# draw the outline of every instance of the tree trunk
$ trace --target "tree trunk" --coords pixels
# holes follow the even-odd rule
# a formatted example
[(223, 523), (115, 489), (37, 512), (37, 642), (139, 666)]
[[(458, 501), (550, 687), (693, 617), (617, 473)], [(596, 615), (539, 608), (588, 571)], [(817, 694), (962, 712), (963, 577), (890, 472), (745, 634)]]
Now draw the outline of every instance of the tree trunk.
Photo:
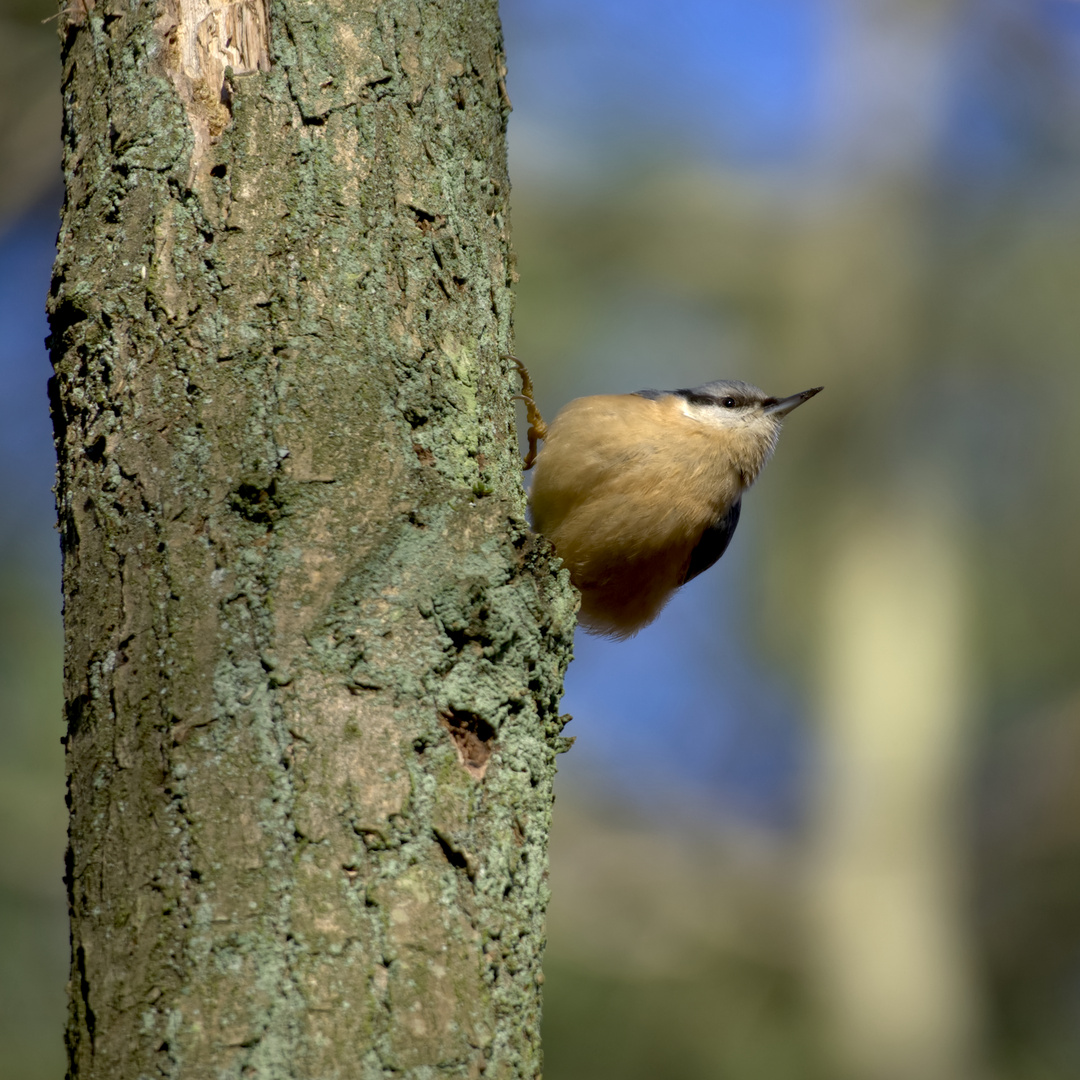
[(573, 594), (544, 543), (527, 535), (508, 368), (511, 308), (503, 55), (495, 0), (339, 4), (285, 1), (162, 0), (155, 6), (78, 0), (64, 11), (65, 204), (50, 308), (65, 600), (72, 949), (68, 1043), (72, 1077), (536, 1077), (548, 825), (555, 754), (565, 747), (557, 708), (574, 625)]

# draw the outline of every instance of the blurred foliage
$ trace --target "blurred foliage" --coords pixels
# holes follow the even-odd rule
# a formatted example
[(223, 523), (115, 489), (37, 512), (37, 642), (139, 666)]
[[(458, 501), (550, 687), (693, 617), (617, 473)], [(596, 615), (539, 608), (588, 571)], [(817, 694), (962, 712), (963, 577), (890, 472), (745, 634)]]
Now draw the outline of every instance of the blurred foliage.
[[(946, 55), (948, 96), (927, 103), (907, 154), (868, 166), (845, 172), (829, 156), (770, 173), (694, 162), (656, 139), (632, 155), (608, 149), (602, 165), (560, 183), (542, 170), (515, 169), (514, 223), (520, 270), (516, 348), (529, 363), (546, 412), (578, 394), (700, 382), (734, 374), (782, 394), (824, 381), (827, 393), (795, 418), (744, 517), (757, 523), (749, 569), (711, 599), (785, 672), (801, 671), (804, 696), (813, 699), (823, 663), (820, 616), (837, 548), (869, 516), (907, 529), (911, 516), (945, 510), (964, 576), (965, 771), (973, 780), (958, 876), (982, 1021), (985, 1067), (994, 1077), (1063, 1079), (1080, 1073), (1080, 1015), (1075, 990), (1080, 972), (1080, 841), (1075, 794), (1080, 768), (1080, 715), (1074, 703), (1080, 668), (1080, 354), (1080, 148), (1076, 140), (1080, 65), (1057, 24), (1061, 5), (976, 7), (954, 4)], [(584, 898), (573, 913), (556, 914), (567, 889), (565, 840), (553, 844), (553, 906), (546, 1030), (550, 1077), (589, 1075), (810, 1076), (822, 1066), (806, 1033), (816, 1005), (805, 984), (806, 913), (798, 900), (778, 909), (766, 884), (758, 894), (772, 926), (746, 926), (748, 939), (793, 941), (785, 967), (771, 970), (790, 1007), (763, 1012), (755, 1043), (789, 1048), (772, 1065), (722, 1058), (729, 978), (753, 998), (756, 975), (731, 949), (714, 943), (711, 967), (691, 978), (629, 972), (609, 955), (583, 962), (598, 919), (613, 920), (612, 896)], [(628, 894), (693, 889), (692, 876), (652, 862), (655, 840), (610, 873)], [(713, 1022), (697, 1024), (692, 999), (713, 1002)], [(631, 926), (616, 920), (628, 952), (640, 943)], [(811, 852), (795, 843), (791, 865), (805, 864)], [(910, 78), (884, 91), (914, 96)], [(516, 160), (537, 163), (525, 139)], [(710, 892), (718, 904), (731, 883)]]
[(0, 230), (6, 221), (29, 208), (45, 191), (58, 185), (60, 178), (60, 80), (59, 43), (56, 22), (42, 22), (55, 15), (58, 6), (49, 0), (3, 0), (0, 4)]
[(745, 1080), (813, 1080), (827, 1077), (807, 1047), (813, 1043), (804, 1001), (799, 997), (793, 980), (718, 957), (715, 969), (694, 978), (627, 978), (575, 964), (564, 964), (556, 951), (546, 962), (544, 1027), (545, 1075), (567, 1080), (588, 1080), (607, 1076), (639, 1080), (700, 1080), (709, 1076)]
[(64, 790), (59, 739), (61, 733), (60, 630), (55, 584), (32, 572), (25, 550), (7, 548), (0, 577), (0, 823), (0, 1012), (0, 1080), (51, 1080), (63, 1072), (61, 1031), (67, 966), (66, 899), (62, 883), (65, 824)]
[(571, 800), (560, 800), (552, 835), (552, 883), (544, 1010), (545, 1075), (568, 1080), (613, 1076), (642, 1080), (697, 1080), (704, 1077), (736, 1077), (740, 1080), (814, 1080), (824, 1076), (805, 989), (799, 976), (798, 895), (792, 848), (770, 832), (737, 827), (718, 832), (686, 817), (660, 819), (643, 808)]
[[(0, 7), (0, 243), (6, 250), (0, 280), (0, 379), (3, 383), (0, 479), (0, 1080), (55, 1080), (65, 1068), (62, 1036), (67, 968), (67, 908), (62, 879), (66, 822), (61, 738), (61, 634), (55, 534), (44, 508), (50, 503), (47, 491), (25, 492), (27, 485), (39, 485), (52, 472), (47, 457), (51, 441), (43, 377), (47, 368), (40, 332), (48, 283), (49, 250), (56, 230), (55, 212), (41, 214), (39, 206), (59, 203), (60, 126), (59, 43), (55, 22), (42, 24), (58, 10), (54, 3), (37, 0), (5, 0)], [(31, 213), (25, 228), (12, 228), (19, 215)], [(29, 291), (34, 308), (26, 311), (24, 296)], [(17, 317), (28, 325), (10, 324)]]
[(0, 18), (29, 28), (42, 25), (54, 16), (58, 6), (50, 0), (4, 0), (0, 5)]
[[(603, 187), (545, 190), (517, 174), (513, 223), (522, 276), (517, 307), (517, 352), (528, 360), (547, 414), (576, 394), (695, 382), (735, 373), (780, 394), (825, 381), (821, 407), (799, 414), (752, 502), (758, 525), (751, 577), (723, 597), (779, 668), (802, 671), (804, 687), (812, 687), (820, 658), (806, 637), (822, 599), (820, 568), (858, 500), (896, 500), (900, 507), (944, 496), (959, 526), (971, 606), (967, 618), (978, 727), (971, 754), (994, 760), (993, 784), (979, 786), (970, 821), (987, 840), (972, 850), (967, 890), (981, 915), (972, 921), (991, 1069), (999, 1078), (1064, 1080), (1080, 1071), (1076, 980), (1080, 973), (1080, 847), (1075, 800), (1080, 752), (1066, 753), (1036, 715), (1073, 694), (1080, 668), (1080, 383), (1080, 168), (1047, 192), (1041, 173), (1003, 191), (978, 192), (947, 182), (914, 193), (864, 190), (831, 207), (740, 173), (665, 162), (615, 162)], [(552, 920), (545, 1029), (549, 1076), (813, 1077), (821, 1073), (810, 1025), (813, 1002), (799, 988), (800, 951), (794, 948), (788, 971), (755, 971), (722, 947), (694, 978), (650, 977), (581, 961), (569, 923)], [(684, 876), (662, 873), (645, 856), (626, 858), (641, 877), (627, 889), (688, 889)], [(726, 1028), (740, 1004), (771, 995), (784, 1006), (760, 1011), (745, 1043)], [(1040, 793), (1040, 811), (1015, 820), (1003, 845), (999, 810), (1013, 804), (1021, 785)], [(800, 914), (795, 906), (750, 935), (790, 938)], [(901, 311), (882, 312), (887, 280), (901, 276)], [(559, 840), (553, 844), (553, 908), (564, 891)], [(1080, 744), (1080, 714), (1073, 705), (1058, 723)], [(909, 266), (887, 265), (901, 248), (914, 246)], [(919, 231), (897, 237), (896, 199), (904, 204), (900, 222)], [(824, 330), (806, 328), (825, 311), (833, 320)], [(610, 907), (599, 901), (587, 911), (610, 917)], [(828, 297), (820, 293), (822, 278), (836, 283)], [(638, 936), (625, 926), (627, 949)], [(887, 336), (898, 322), (903, 340)]]

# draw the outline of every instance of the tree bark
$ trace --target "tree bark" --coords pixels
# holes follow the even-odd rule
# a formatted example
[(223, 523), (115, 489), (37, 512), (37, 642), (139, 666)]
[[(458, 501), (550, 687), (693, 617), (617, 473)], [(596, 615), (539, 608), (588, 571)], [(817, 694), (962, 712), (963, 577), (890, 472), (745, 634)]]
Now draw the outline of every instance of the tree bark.
[(76, 0), (63, 14), (66, 198), (50, 305), (65, 604), (72, 950), (68, 1042), (71, 1077), (536, 1077), (540, 1067), (538, 1033), (548, 828), (555, 755), (566, 746), (557, 709), (575, 621), (573, 592), (546, 544), (528, 535), (510, 396), (511, 277), (502, 46), (495, 0), (365, 3), (162, 0), (156, 5)]

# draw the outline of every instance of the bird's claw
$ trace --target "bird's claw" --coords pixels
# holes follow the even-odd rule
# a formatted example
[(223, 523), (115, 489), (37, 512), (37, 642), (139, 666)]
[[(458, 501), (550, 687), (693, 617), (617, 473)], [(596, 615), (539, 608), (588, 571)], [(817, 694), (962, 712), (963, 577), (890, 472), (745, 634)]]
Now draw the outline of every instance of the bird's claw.
[(506, 357), (514, 363), (521, 379), (521, 393), (514, 396), (513, 400), (522, 401), (526, 406), (526, 414), (529, 425), (527, 436), (529, 448), (522, 465), (523, 471), (529, 471), (535, 463), (537, 455), (537, 442), (547, 437), (547, 427), (540, 413), (533, 396), (534, 392), (529, 372), (519, 359), (512, 355)]

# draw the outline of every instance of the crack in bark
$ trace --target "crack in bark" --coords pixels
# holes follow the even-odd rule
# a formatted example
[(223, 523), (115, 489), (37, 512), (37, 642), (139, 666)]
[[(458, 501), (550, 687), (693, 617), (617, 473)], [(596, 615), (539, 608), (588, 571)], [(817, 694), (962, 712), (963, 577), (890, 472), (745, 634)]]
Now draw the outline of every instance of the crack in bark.
[(477, 714), (469, 711), (452, 709), (440, 713), (440, 721), (449, 733), (454, 744), (460, 762), (469, 774), (478, 780), (483, 780), (495, 745), (495, 730), (489, 722)]

